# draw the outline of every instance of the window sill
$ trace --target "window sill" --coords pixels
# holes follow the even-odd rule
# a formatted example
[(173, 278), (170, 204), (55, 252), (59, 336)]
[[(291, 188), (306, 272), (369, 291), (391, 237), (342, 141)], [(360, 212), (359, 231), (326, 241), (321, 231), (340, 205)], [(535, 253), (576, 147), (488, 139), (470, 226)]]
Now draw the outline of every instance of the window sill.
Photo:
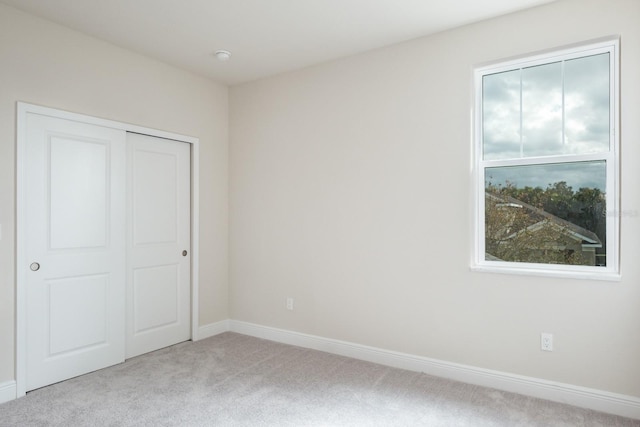
[(525, 266), (521, 267), (490, 265), (476, 265), (470, 266), (470, 270), (476, 272), (505, 274), (561, 278), (587, 280), (612, 281), (619, 282), (622, 278), (620, 273), (607, 271), (603, 272), (593, 271), (572, 271), (534, 268)]

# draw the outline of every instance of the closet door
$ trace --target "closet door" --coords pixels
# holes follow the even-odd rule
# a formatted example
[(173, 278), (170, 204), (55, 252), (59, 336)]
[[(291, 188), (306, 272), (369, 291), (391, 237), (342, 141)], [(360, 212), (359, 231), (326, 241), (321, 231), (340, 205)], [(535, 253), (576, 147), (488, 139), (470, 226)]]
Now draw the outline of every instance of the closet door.
[(25, 269), (26, 325), (26, 391), (122, 362), (125, 355), (124, 325), (125, 315), (125, 217), (126, 135), (123, 131), (30, 113), (26, 117), (26, 155), (22, 178), (25, 184), (25, 226), (24, 245), (27, 264), (19, 266)]
[(127, 135), (128, 155), (128, 214), (127, 319), (126, 358), (131, 357), (191, 339), (190, 312), (190, 203), (190, 144), (144, 135), (131, 133)]

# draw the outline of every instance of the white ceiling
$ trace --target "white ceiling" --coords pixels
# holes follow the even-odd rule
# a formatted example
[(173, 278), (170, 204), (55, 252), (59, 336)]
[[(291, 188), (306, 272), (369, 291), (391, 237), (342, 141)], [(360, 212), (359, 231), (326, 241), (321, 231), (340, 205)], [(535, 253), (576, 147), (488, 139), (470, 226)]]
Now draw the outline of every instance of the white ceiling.
[[(211, 78), (216, 81), (231, 85), (355, 54), (496, 16), (550, 2), (556, 0), (0, 0), (3, 3), (112, 43)], [(232, 58), (227, 62), (219, 62), (212, 55), (218, 48), (232, 51)]]

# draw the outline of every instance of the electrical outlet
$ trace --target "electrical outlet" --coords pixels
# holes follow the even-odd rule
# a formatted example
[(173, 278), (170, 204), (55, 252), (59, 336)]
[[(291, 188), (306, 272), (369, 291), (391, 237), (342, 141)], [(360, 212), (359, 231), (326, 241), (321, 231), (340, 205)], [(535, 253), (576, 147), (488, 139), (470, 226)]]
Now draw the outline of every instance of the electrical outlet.
[(293, 311), (294, 309), (294, 299), (291, 297), (287, 297), (286, 300), (286, 306), (287, 310)]
[(549, 333), (541, 333), (541, 350), (544, 351), (553, 351), (553, 334)]

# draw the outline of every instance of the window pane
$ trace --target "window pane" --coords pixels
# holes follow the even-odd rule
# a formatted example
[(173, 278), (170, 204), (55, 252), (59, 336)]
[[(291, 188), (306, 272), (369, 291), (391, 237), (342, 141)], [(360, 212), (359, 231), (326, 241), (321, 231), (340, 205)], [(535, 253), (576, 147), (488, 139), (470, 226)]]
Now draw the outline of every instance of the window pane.
[(484, 158), (490, 160), (494, 159), (517, 158), (521, 157), (520, 146), (520, 69), (506, 72), (483, 76), (483, 103), (482, 107), (483, 115), (483, 142)]
[(523, 156), (528, 157), (563, 154), (564, 150), (562, 142), (562, 119), (563, 115), (562, 88), (562, 61), (538, 66), (522, 69), (522, 126)]
[(606, 161), (601, 161), (485, 168), (485, 259), (518, 262), (602, 266), (606, 266)]
[(588, 153), (609, 151), (609, 53), (596, 55), (565, 61), (565, 138), (568, 149), (571, 153)]

